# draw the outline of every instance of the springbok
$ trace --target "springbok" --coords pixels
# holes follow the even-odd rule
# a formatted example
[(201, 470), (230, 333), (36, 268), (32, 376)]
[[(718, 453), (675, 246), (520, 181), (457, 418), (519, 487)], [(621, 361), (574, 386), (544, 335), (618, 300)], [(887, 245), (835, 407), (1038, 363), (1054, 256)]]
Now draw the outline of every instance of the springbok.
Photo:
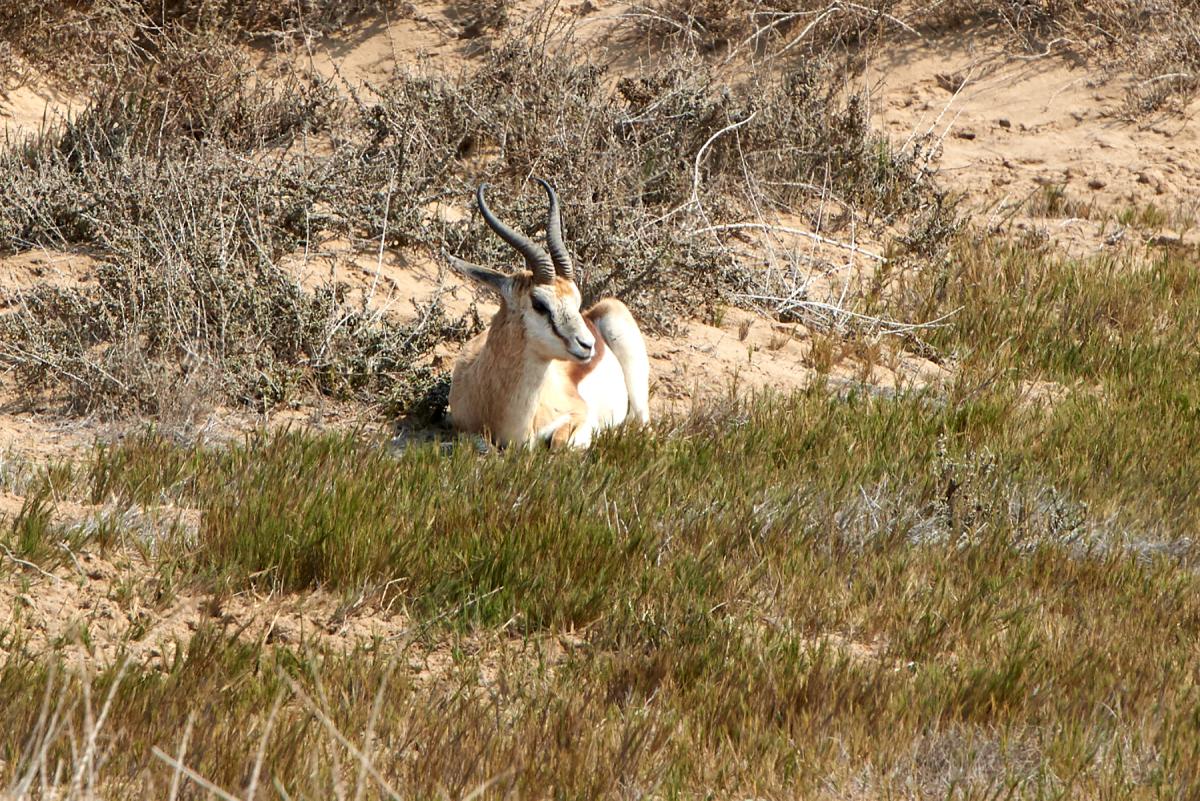
[(451, 423), (458, 430), (486, 435), (497, 445), (548, 443), (552, 446), (589, 447), (596, 430), (621, 424), (628, 416), (642, 424), (649, 421), (648, 396), (649, 364), (643, 337), (628, 308), (619, 299), (605, 298), (581, 314), (581, 294), (576, 284), (573, 264), (564, 244), (557, 195), (548, 182), (536, 178), (549, 196), (546, 230), (549, 253), (495, 217), (485, 202), (485, 183), (475, 193), (480, 213), (492, 231), (523, 256), (529, 270), (508, 274), (448, 256), (451, 266), (472, 281), (499, 294), (501, 304), (488, 329), (467, 344), (453, 371), (449, 401)]

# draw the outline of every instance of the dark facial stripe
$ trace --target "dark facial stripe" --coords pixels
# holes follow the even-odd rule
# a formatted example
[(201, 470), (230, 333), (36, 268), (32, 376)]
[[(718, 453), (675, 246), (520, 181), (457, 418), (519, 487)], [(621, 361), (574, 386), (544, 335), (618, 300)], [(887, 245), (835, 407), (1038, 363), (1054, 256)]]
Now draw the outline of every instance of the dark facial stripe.
[(552, 312), (548, 317), (548, 320), (553, 331), (570, 351), (571, 344), (567, 337), (563, 335), (558, 327), (557, 322)]
[[(568, 352), (572, 351), (572, 340), (563, 334), (559, 328), (555, 317), (552, 312), (547, 318), (552, 330), (564, 345)], [(597, 333), (596, 329), (592, 326), (591, 322), (585, 319), (585, 323), (595, 336)], [(599, 339), (597, 335), (597, 355), (599, 352)], [(596, 361), (594, 356), (591, 361)]]

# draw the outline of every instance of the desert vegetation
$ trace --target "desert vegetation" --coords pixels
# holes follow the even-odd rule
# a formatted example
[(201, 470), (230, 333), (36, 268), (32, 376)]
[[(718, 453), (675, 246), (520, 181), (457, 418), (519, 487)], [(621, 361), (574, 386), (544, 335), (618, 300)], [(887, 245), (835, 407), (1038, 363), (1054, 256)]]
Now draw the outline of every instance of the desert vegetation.
[[(948, 189), (936, 167), (950, 128), (931, 126), (899, 142), (879, 129), (862, 77), (872, 54), (908, 37), (983, 33), (1014, 60), (1063, 58), (1087, 77), (1119, 71), (1128, 78), (1121, 116), (1137, 129), (1194, 102), (1197, 16), (1187, 3), (1130, 4), (670, 2), (559, 6), (366, 2), (179, 3), (93, 1), (0, 5), (0, 64), (11, 92), (36, 77), (75, 94), (75, 111), (9, 138), (0, 154), (0, 268), (48, 252), (89, 265), (79, 280), (0, 286), (0, 386), (7, 415), (111, 432), (67, 453), (4, 453), (0, 469), (0, 795), (15, 798), (1188, 798), (1200, 788), (1196, 526), (1200, 525), (1200, 289), (1191, 205), (1165, 193), (1146, 203), (1081, 201), (1049, 180), (1022, 204), (993, 210)], [(798, 349), (804, 387), (748, 387), (713, 371), (710, 391), (647, 428), (607, 432), (585, 453), (491, 450), (442, 428), (448, 354), (483, 327), (487, 311), (447, 291), (441, 253), (502, 265), (510, 256), (469, 211), (473, 187), (488, 180), (498, 213), (537, 235), (546, 206), (531, 174), (556, 181), (585, 298), (621, 296), (667, 353), (700, 325), (726, 332), (747, 364)], [(313, 57), (349, 33), (404, 23), (431, 29), (455, 59), (410, 58), (357, 83)], [(369, 264), (364, 292), (339, 278), (306, 285), (290, 266), (335, 245)], [(432, 291), (400, 311), (371, 304), (385, 256), (425, 275)], [(358, 408), (355, 426), (273, 425), (274, 414), (332, 403)], [(1103, 241), (1087, 256), (1064, 251), (1046, 231), (1064, 220), (1088, 220)], [(261, 422), (224, 437), (209, 436), (204, 419), (255, 413)], [(603, 27), (605, 47), (637, 58), (600, 63), (592, 28)], [(963, 88), (954, 74), (937, 77), (951, 99)], [(749, 331), (772, 331), (761, 353)]]
[[(739, 291), (777, 292), (770, 279), (743, 267), (720, 233), (695, 233), (740, 221), (755, 204), (791, 209), (832, 184), (868, 230), (912, 229), (901, 241), (920, 254), (942, 247), (952, 212), (928, 180), (919, 147), (897, 152), (870, 130), (857, 99), (838, 97), (835, 64), (823, 59), (730, 85), (698, 55), (681, 52), (612, 85), (566, 41), (552, 50), (538, 43), (549, 22), (541, 18), (502, 36), (478, 65), (455, 77), (405, 68), (378, 87), (371, 101), (340, 95), (328, 80), (293, 69), (276, 81), (252, 80), (249, 58), (211, 26), (244, 24), (243, 17), (184, 16), (156, 22), (153, 57), (128, 55), (98, 81), (96, 98), (69, 124), (7, 152), (0, 248), (11, 252), (38, 246), (83, 249), (99, 258), (98, 290), (34, 293), (8, 321), (6, 357), (26, 391), (47, 392), (74, 412), (114, 412), (134, 404), (156, 414), (178, 387), (203, 387), (217, 399), (270, 407), (306, 391), (379, 400), (395, 415), (424, 398), (432, 379), (420, 362), (435, 343), (474, 332), (479, 321), (446, 318), (439, 308), (426, 309), (414, 330), (397, 329), (338, 303), (336, 288), (310, 298), (276, 267), (281, 256), (333, 236), (438, 254), (445, 248), (480, 261), (501, 260), (505, 252), (476, 226), (444, 222), (429, 206), (463, 199), (483, 179), (518, 191), (530, 173), (556, 176), (580, 263), (585, 300), (607, 294), (625, 295), (646, 327), (665, 332), (685, 313), (712, 313)], [(526, 205), (504, 212), (531, 228), (539, 221), (538, 199), (526, 193)]]
[(1151, 5), (1123, 0), (1107, 0), (1095, 3), (1067, 2), (1015, 2), (1011, 0), (976, 2), (943, 2), (913, 5), (887, 0), (862, 3), (779, 0), (666, 0), (637, 7), (633, 13), (647, 32), (686, 41), (692, 47), (731, 54), (748, 51), (769, 58), (847, 43), (860, 44), (899, 32), (960, 30), (972, 26), (987, 26), (1029, 55), (1061, 52), (1078, 59), (1132, 70), (1144, 79), (1131, 88), (1130, 99), (1135, 110), (1146, 112), (1190, 94), (1197, 86), (1197, 22), (1189, 4), (1170, 2)]

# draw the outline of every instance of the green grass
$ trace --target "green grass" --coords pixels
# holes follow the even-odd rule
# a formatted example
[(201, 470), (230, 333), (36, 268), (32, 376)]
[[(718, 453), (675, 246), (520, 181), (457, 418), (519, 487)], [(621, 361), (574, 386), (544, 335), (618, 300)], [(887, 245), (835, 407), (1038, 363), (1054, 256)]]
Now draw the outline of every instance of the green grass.
[[(1105, 546), (1122, 538), (1079, 505), (1032, 485), (1035, 468), (986, 454), (996, 435), (975, 402), (956, 412), (923, 399), (840, 401), (818, 392), (688, 423), (668, 437), (614, 436), (586, 455), (509, 454), (481, 459), (468, 448), (420, 447), (396, 459), (353, 438), (281, 433), (223, 452), (187, 453), (188, 475), (169, 472), (156, 488), (206, 510), (198, 541), (186, 546), (203, 580), (302, 589), (319, 583), (348, 590), (393, 581), (424, 631), (414, 643), (374, 643), (364, 652), (343, 656), (263, 649), (204, 633), (171, 662), (136, 668), (122, 680), (104, 739), (117, 788), (166, 787), (171, 772), (149, 749), (174, 753), (190, 714), (196, 716), (184, 761), (233, 793), (244, 787), (275, 697), (285, 698), (264, 753), (265, 776), (277, 777), (290, 797), (328, 796), (336, 776), (353, 785), (358, 769), (313, 712), (318, 707), (360, 745), (378, 694), (375, 765), (403, 797), (457, 797), (498, 776), (492, 795), (593, 797), (639, 788), (657, 797), (805, 794), (843, 797), (857, 788), (940, 798), (957, 777), (961, 797), (1176, 796), (1194, 786), (1186, 770), (1195, 754), (1200, 596), (1191, 559)], [(0, 711), (0, 749), (17, 754), (52, 680), (46, 661), (12, 658), (0, 677), (0, 696), (15, 700)], [(418, 681), (408, 659), (431, 648), (448, 648), (457, 664), (436, 680)], [(582, 632), (587, 646), (550, 665), (538, 658), (538, 643), (567, 630)], [(74, 677), (54, 692), (82, 727), (82, 685)], [(107, 474), (112, 491), (148, 492), (147, 472), (130, 470), (129, 486)], [(90, 689), (96, 706), (115, 676), (109, 670)], [(68, 742), (59, 738), (51, 751), (69, 760)], [(151, 446), (132, 445), (149, 462)]]
[[(756, 398), (647, 430), (604, 435), (589, 453), (511, 452), (481, 456), (469, 443), (429, 443), (397, 453), (357, 435), (257, 434), (232, 447), (182, 447), (150, 432), (27, 480), (34, 505), (6, 530), (10, 550), (50, 560), (56, 536), (46, 510), (59, 496), (140, 506), (169, 503), (202, 511), (198, 530), (172, 529), (155, 544), (150, 568), (170, 571), (172, 586), (214, 592), (304, 593), (318, 587), (405, 611), (414, 626), (404, 641), (369, 641), (347, 654), (271, 646), (204, 629), (175, 655), (129, 667), (101, 733), (110, 790), (164, 795), (173, 771), (151, 748), (173, 755), (193, 715), (184, 761), (199, 774), (242, 798), (261, 747), (260, 797), (331, 797), (339, 785), (386, 797), (381, 780), (407, 798), (461, 797), (487, 783), (486, 796), (585, 798), (643, 794), (653, 797), (1179, 798), (1197, 792), (1200, 605), (1196, 532), (1200, 283), (1186, 254), (1151, 261), (1066, 261), (1032, 249), (964, 238), (943, 269), (905, 277), (887, 299), (897, 313), (961, 311), (927, 339), (956, 369), (951, 384), (889, 398), (833, 395), (820, 385), (795, 396)], [(31, 742), (46, 742), (45, 764), (79, 764), (70, 744), (115, 678), (115, 667), (85, 681), (57, 653), (23, 655), (18, 641), (0, 675), (0, 782), (15, 782)], [(62, 704), (63, 730), (29, 740), (46, 693)], [(70, 547), (110, 549), (137, 538), (108, 528)], [(359, 748), (374, 742), (373, 779), (321, 717)], [(1032, 402), (1026, 388), (1033, 380), (1058, 382), (1064, 394), (1051, 402)], [(579, 644), (553, 652), (560, 636)]]

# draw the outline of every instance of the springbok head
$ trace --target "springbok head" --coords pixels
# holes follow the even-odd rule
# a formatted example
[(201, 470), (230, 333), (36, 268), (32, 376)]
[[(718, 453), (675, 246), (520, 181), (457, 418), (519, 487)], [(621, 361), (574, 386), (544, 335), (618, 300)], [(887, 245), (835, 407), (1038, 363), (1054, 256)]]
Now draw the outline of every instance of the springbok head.
[(502, 299), (501, 316), (521, 321), (528, 345), (539, 358), (588, 362), (595, 354), (595, 337), (586, 324), (580, 310), (582, 298), (574, 279), (574, 267), (562, 239), (561, 221), (557, 194), (547, 181), (536, 179), (546, 191), (549, 201), (546, 230), (549, 253), (496, 217), (487, 206), (484, 194), (487, 184), (480, 184), (476, 196), (481, 215), (490, 228), (524, 258), (528, 271), (511, 275), (449, 256), (450, 263), (459, 272), (481, 286), (495, 290)]

